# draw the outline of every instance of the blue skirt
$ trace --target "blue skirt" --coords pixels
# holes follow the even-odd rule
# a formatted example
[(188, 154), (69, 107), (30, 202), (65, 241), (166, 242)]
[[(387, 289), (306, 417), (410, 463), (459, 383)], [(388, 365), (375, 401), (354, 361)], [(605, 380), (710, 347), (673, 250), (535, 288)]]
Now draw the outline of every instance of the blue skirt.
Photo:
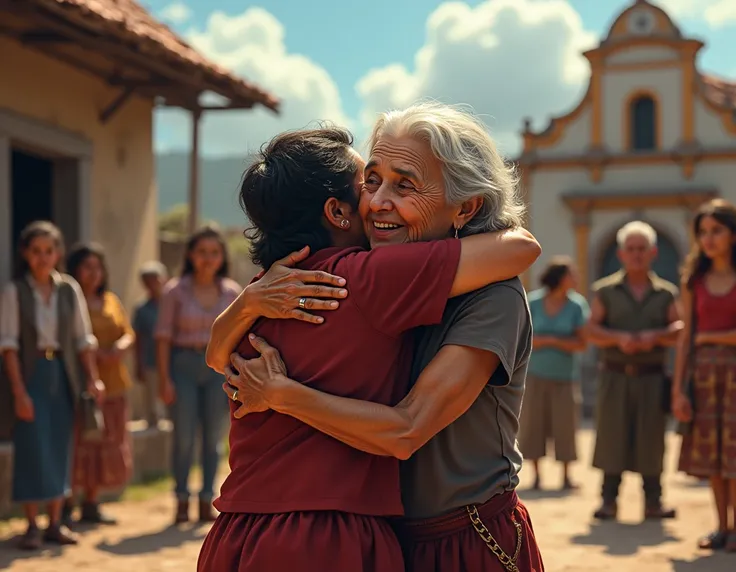
[(63, 363), (60, 359), (48, 360), (41, 357), (37, 360), (30, 380), (26, 380), (26, 388), (34, 406), (34, 420), (30, 422), (17, 420), (13, 433), (14, 453), (13, 474), (13, 501), (21, 503), (45, 502), (64, 497), (70, 492), (70, 485), (74, 415), (73, 398)]

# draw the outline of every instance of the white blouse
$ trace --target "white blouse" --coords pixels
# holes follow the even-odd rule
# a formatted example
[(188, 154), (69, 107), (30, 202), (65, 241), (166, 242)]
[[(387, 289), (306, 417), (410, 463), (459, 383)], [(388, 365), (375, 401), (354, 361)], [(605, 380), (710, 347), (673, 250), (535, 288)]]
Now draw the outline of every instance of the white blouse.
[[(37, 345), (39, 350), (51, 349), (56, 350), (60, 349), (58, 338), (58, 281), (55, 279), (49, 302), (45, 300), (33, 278), (29, 276), (27, 280), (32, 289), (36, 305), (35, 314), (37, 335)], [(10, 282), (3, 290), (0, 300), (0, 350), (19, 350), (20, 332), (19, 305), (16, 283)], [(79, 285), (74, 281), (70, 282), (74, 290), (76, 299), (75, 309), (73, 317), (72, 330), (79, 351), (97, 348), (97, 341), (93, 334), (86, 301)]]

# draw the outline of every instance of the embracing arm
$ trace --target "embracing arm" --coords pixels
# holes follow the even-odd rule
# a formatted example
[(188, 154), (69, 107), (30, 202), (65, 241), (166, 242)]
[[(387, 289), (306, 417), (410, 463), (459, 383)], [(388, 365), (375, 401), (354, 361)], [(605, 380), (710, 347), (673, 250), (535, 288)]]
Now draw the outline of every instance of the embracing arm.
[(248, 302), (249, 294), (248, 285), (238, 296), (214, 321), (206, 351), (206, 359), (208, 366), (219, 373), (223, 373), (229, 362), (229, 355), (236, 348), (243, 337), (251, 328), (259, 316), (253, 314)]
[[(293, 417), (355, 448), (372, 454), (407, 459), (436, 434), (463, 414), (474, 402), (499, 364), (499, 359), (494, 353), (464, 346), (445, 345), (424, 370), (408, 395), (395, 407), (322, 393), (279, 374), (266, 393), (268, 408)], [(244, 369), (245, 361), (234, 355), (234, 366)], [(264, 351), (264, 357), (268, 356), (268, 351)]]
[(523, 228), (476, 235), (461, 238), (461, 254), (455, 278), (449, 295), (453, 297), (473, 291), (492, 283), (509, 279), (517, 276), (528, 270), (541, 254), (541, 247), (532, 234)]
[[(295, 319), (316, 324), (322, 323), (325, 318), (308, 313), (303, 310), (336, 310), (339, 306), (339, 302), (322, 298), (345, 298), (348, 292), (343, 288), (333, 288), (328, 286), (342, 287), (347, 283), (344, 279), (324, 272), (300, 270), (291, 267), (309, 257), (309, 247), (305, 248), (274, 263), (262, 277), (242, 290), (234, 302), (216, 318), (211, 328), (211, 333), (206, 352), (207, 365), (219, 373), (223, 373), (230, 362), (230, 355), (258, 318), (263, 317), (275, 319)], [(306, 299), (303, 309), (298, 305), (301, 298)]]

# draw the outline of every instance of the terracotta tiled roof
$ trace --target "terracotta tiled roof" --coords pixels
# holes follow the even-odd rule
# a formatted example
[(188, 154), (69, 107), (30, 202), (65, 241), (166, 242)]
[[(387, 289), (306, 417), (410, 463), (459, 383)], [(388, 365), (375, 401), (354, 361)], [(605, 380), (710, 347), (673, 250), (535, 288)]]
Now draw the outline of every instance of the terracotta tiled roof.
[(278, 100), (272, 95), (252, 84), (234, 75), (206, 58), (186, 43), (165, 25), (158, 21), (135, 0), (23, 0), (46, 9), (63, 18), (67, 18), (77, 25), (85, 25), (145, 55), (190, 71), (202, 73), (204, 81), (221, 87), (235, 96), (255, 102), (274, 110), (278, 109)]
[(730, 82), (712, 75), (700, 74), (701, 84), (704, 96), (711, 102), (720, 107), (727, 107), (736, 108), (736, 82)]

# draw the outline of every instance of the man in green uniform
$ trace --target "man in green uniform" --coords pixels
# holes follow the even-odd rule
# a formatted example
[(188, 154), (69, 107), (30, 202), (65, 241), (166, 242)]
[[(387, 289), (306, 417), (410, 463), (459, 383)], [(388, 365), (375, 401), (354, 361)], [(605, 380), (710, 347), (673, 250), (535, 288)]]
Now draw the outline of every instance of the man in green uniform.
[(665, 445), (666, 413), (663, 406), (667, 397), (664, 370), (668, 346), (674, 346), (683, 326), (676, 302), (678, 291), (675, 285), (660, 278), (651, 271), (651, 264), (657, 254), (655, 229), (643, 222), (635, 220), (621, 228), (617, 234), (618, 256), (622, 266), (621, 270), (596, 282), (587, 332), (589, 341), (600, 348), (600, 370), (597, 413), (597, 434), (593, 465), (603, 471), (602, 505), (593, 515), (599, 519), (616, 519), (618, 491), (623, 471), (641, 473), (645, 498), (645, 519), (675, 518), (675, 511), (661, 506), (661, 478)]

